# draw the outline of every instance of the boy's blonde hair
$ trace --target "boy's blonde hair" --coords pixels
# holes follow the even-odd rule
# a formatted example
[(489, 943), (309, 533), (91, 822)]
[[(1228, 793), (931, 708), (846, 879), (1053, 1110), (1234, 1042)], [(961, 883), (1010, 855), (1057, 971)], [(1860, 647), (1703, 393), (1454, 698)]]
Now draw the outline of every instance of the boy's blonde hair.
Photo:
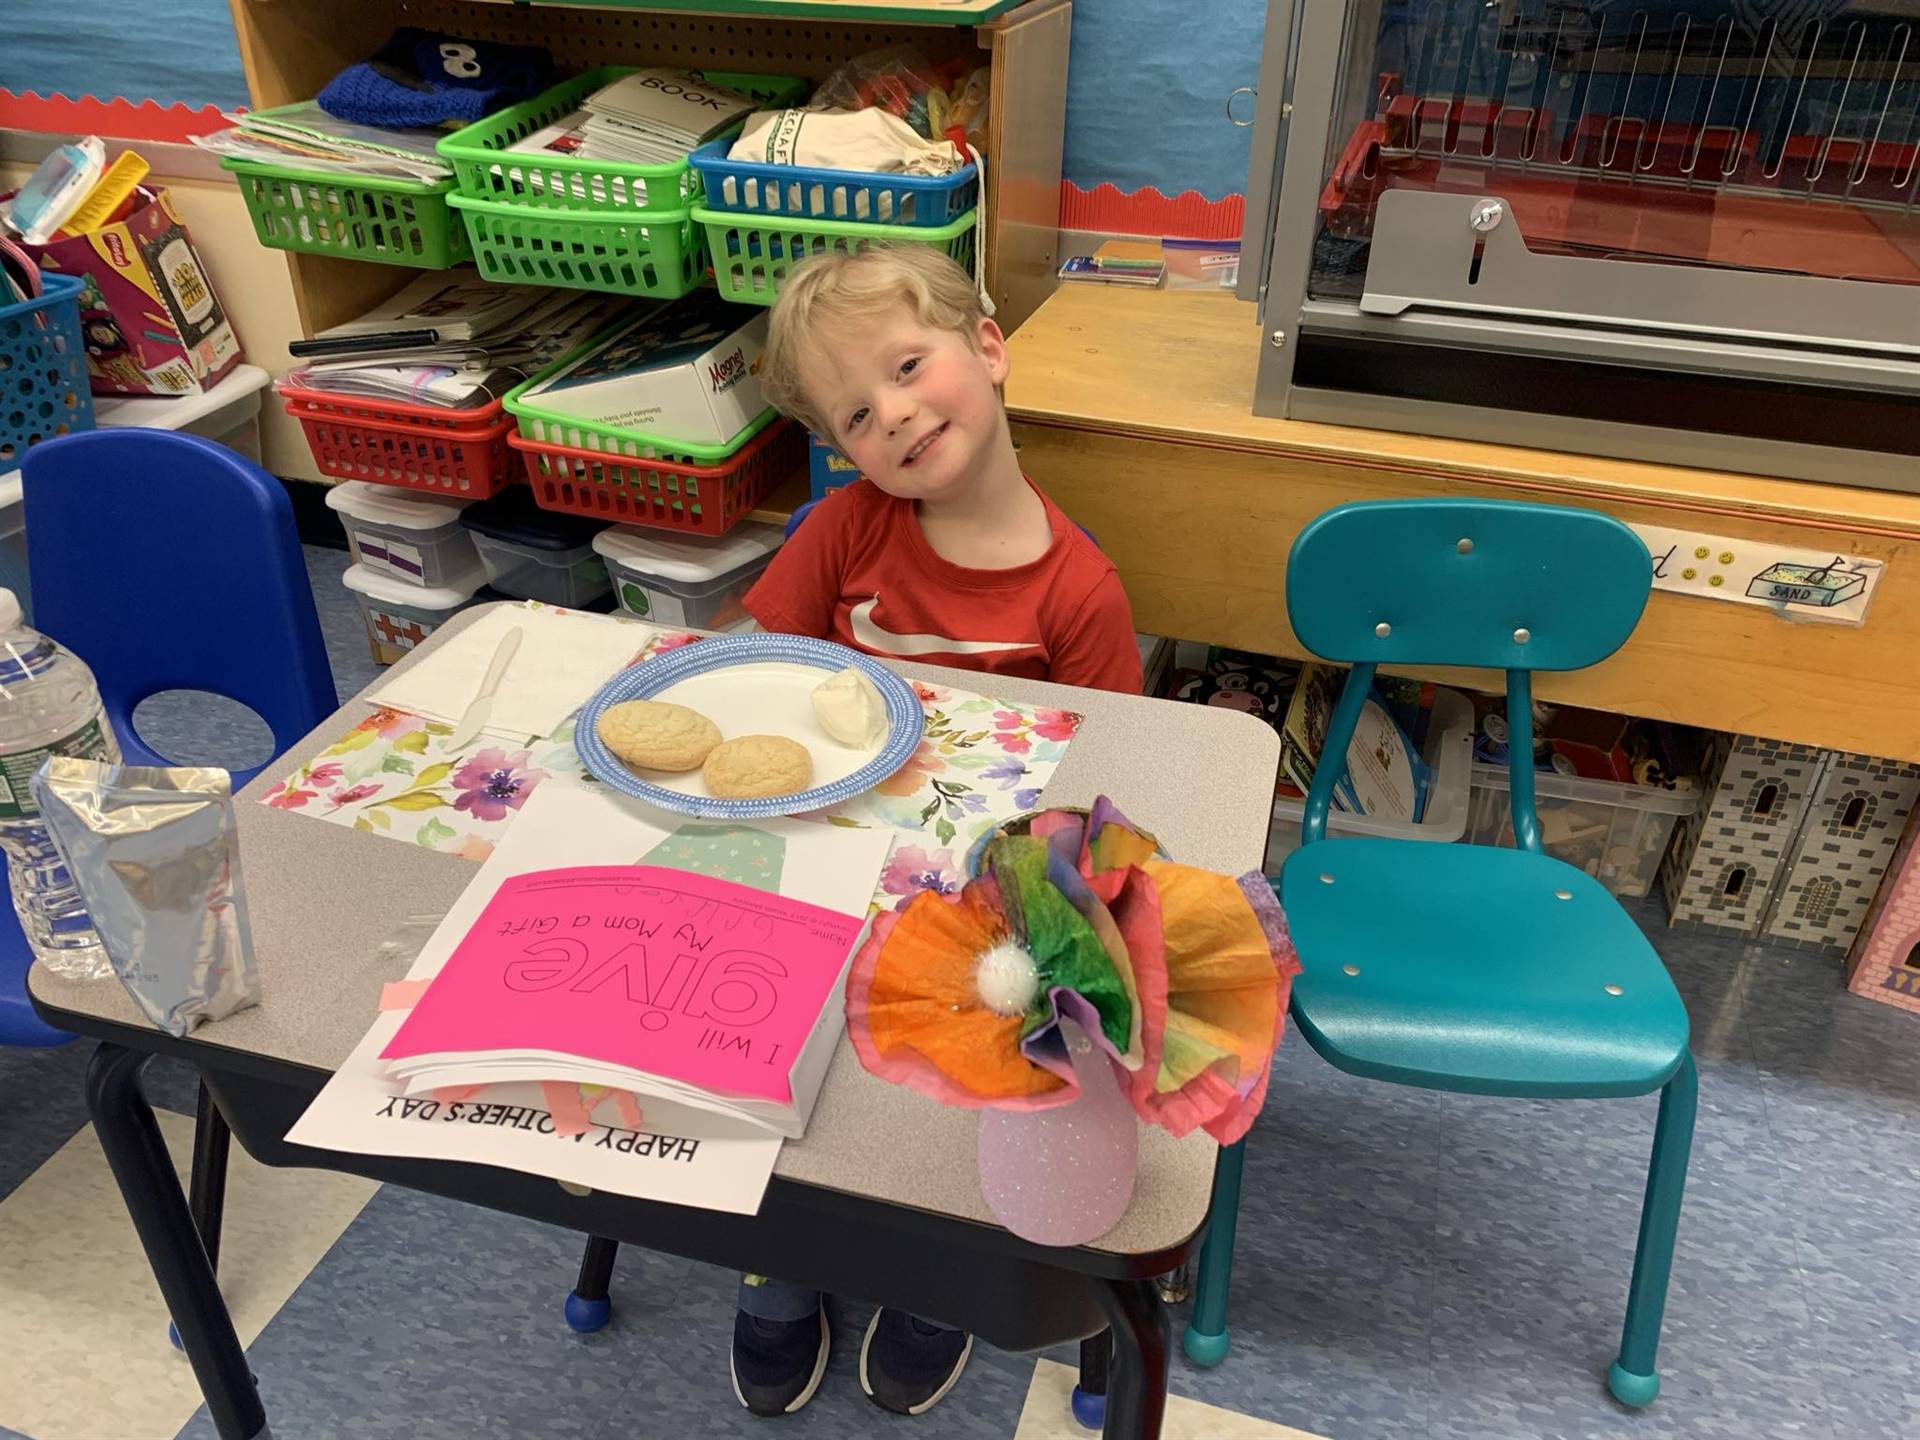
[(977, 346), (979, 321), (986, 318), (972, 276), (943, 253), (929, 246), (872, 246), (854, 254), (827, 252), (808, 259), (792, 269), (773, 308), (761, 382), (766, 400), (825, 439), (834, 438), (832, 423), (809, 399), (802, 374), (816, 360), (821, 337), (834, 325), (867, 320), (904, 302), (923, 325), (961, 335), (970, 346)]

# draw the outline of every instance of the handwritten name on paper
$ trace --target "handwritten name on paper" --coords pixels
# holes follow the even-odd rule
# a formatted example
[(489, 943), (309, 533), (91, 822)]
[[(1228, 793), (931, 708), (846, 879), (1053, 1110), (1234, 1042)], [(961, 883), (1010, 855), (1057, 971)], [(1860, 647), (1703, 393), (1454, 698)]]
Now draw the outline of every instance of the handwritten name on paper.
[(581, 1057), (718, 1091), (784, 1102), (792, 1098), (787, 1073), (827, 1003), (838, 1003), (835, 987), (862, 920), (705, 875), (642, 866), (579, 868), (517, 876), (505, 882), (382, 1053), (382, 1059), (488, 1051), (546, 1051)]

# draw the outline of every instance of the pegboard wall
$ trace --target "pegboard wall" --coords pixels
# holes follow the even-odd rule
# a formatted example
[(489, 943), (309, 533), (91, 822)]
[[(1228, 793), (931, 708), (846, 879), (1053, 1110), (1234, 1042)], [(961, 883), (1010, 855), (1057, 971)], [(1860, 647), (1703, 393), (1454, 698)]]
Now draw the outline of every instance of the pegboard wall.
[(803, 74), (818, 78), (855, 55), (894, 45), (911, 45), (935, 61), (955, 57), (986, 60), (971, 29), (948, 27), (824, 24), (751, 17), (707, 17), (674, 12), (612, 11), (568, 8), (563, 23), (555, 25), (552, 12), (471, 0), (410, 0), (397, 6), (397, 22), (509, 43), (545, 45), (559, 70), (576, 71), (606, 64), (665, 64), (754, 72)]

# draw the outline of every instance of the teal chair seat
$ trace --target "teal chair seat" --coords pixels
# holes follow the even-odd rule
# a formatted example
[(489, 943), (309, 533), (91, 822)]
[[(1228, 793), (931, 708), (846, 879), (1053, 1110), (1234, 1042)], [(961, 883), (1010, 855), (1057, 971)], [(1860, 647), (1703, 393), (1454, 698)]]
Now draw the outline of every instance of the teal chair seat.
[(1658, 955), (1604, 887), (1583, 872), (1543, 854), (1475, 846), (1342, 837), (1296, 850), (1286, 863), (1278, 890), (1304, 968), (1293, 983), (1292, 1018), (1316, 1051), (1344, 1072), (1395, 1083), (1466, 1093), (1575, 1098), (1631, 1097), (1659, 1089), (1679, 1067), (1687, 1050), (1688, 1017)]

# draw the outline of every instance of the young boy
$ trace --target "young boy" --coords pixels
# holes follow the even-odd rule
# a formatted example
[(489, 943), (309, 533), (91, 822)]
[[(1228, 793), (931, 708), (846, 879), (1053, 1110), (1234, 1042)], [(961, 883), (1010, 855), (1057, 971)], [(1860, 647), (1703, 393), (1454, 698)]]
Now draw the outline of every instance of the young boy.
[[(1022, 474), (999, 392), (1009, 371), (1005, 337), (981, 307), (971, 276), (930, 247), (911, 246), (818, 257), (794, 269), (773, 311), (762, 384), (771, 402), (841, 449), (865, 477), (816, 505), (745, 599), (746, 608), (766, 630), (824, 637), (879, 656), (1138, 694), (1143, 680), (1129, 606), (1111, 562)], [(741, 1284), (731, 1358), (735, 1395), (755, 1415), (791, 1414), (810, 1400), (826, 1368), (831, 1336), (820, 1293), (759, 1276)], [(970, 1335), (885, 1307), (875, 1314), (861, 1345), (861, 1389), (881, 1407), (903, 1414), (924, 1413), (956, 1384), (970, 1354)]]
[(745, 605), (764, 629), (829, 638), (873, 655), (1138, 694), (1141, 670), (1128, 602), (1113, 565), (1022, 473), (999, 392), (1009, 371), (1007, 347), (999, 327), (982, 312), (971, 277), (931, 247), (908, 246), (818, 257), (795, 269), (773, 312), (762, 383), (770, 401), (840, 449), (865, 477), (816, 505), (746, 598)]

